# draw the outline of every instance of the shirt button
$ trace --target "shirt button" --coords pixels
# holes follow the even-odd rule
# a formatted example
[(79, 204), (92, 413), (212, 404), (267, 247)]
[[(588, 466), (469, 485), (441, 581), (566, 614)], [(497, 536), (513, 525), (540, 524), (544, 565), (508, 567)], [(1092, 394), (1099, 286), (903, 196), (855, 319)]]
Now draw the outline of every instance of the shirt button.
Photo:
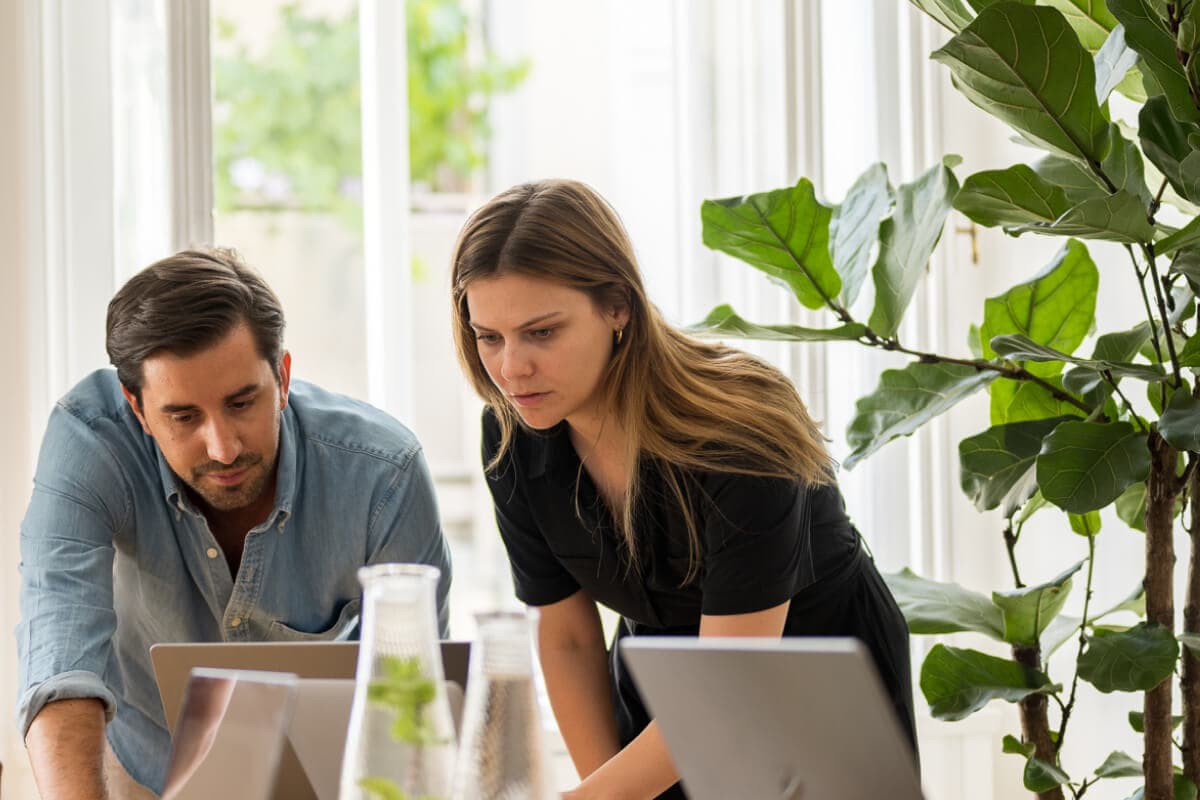
[(207, 556), (211, 559), (215, 559), (219, 554), (218, 549), (209, 547), (206, 552)]
[(240, 626), (242, 621), (239, 617), (234, 617), (230, 622), (231, 627), (235, 628)]

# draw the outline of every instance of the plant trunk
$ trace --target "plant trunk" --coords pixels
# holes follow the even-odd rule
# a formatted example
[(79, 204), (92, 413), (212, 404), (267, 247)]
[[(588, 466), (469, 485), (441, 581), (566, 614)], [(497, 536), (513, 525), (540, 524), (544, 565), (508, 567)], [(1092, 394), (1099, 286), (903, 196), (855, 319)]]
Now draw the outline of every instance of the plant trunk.
[[(1057, 749), (1051, 736), (1048, 714), (1048, 697), (1040, 693), (1031, 695), (1018, 702), (1022, 734), (1025, 742), (1034, 744), (1035, 748), (1034, 756), (1050, 764), (1057, 764)], [(1040, 645), (1016, 646), (1012, 648), (1014, 658), (1018, 663), (1035, 670), (1041, 670)], [(1064, 800), (1064, 794), (1060, 787), (1036, 794), (1038, 800)]]
[[(1185, 775), (1196, 785), (1200, 787), (1200, 661), (1186, 646), (1182, 655), (1183, 664), (1181, 685), (1184, 721), (1183, 726), (1183, 762)], [(1200, 546), (1200, 474), (1193, 470), (1190, 482), (1189, 492), (1190, 514), (1190, 543), (1189, 564), (1184, 611), (1184, 631), (1193, 634), (1200, 633)]]
[[(1147, 620), (1174, 631), (1173, 580), (1174, 555), (1173, 540), (1173, 510), (1178, 490), (1176, 472), (1177, 452), (1154, 431), (1150, 436), (1151, 466), (1147, 486), (1145, 521), (1146, 535), (1146, 566), (1145, 581)], [(1144, 704), (1144, 754), (1145, 800), (1174, 800), (1174, 784), (1172, 757), (1172, 680), (1164, 680), (1160, 685), (1145, 693)]]

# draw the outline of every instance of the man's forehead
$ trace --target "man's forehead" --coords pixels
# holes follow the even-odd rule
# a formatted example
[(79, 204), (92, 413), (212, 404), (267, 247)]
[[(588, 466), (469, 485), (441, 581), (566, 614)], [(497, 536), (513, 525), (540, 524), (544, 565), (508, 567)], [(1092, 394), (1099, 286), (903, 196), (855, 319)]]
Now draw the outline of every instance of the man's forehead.
[(166, 351), (157, 352), (146, 358), (142, 366), (142, 392), (149, 405), (193, 405), (222, 400), (244, 391), (249, 387), (257, 388), (273, 382), (274, 372), (270, 364), (259, 353), (249, 332), (244, 328), (235, 330), (214, 345), (192, 354), (182, 355)]

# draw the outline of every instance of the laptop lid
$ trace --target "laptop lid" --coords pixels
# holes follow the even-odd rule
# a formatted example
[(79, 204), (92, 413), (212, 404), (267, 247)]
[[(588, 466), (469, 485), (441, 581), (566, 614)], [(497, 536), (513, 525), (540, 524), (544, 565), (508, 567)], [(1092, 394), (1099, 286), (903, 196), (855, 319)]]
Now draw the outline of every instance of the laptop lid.
[(290, 674), (243, 671), (195, 669), (188, 681), (169, 760), (163, 800), (268, 800), (272, 795), (296, 689), (296, 677)]
[(853, 638), (796, 638), (774, 639), (668, 637), (630, 637), (621, 641), (622, 655), (662, 733), (689, 796), (696, 800), (727, 800), (732, 797), (768, 800), (878, 800), (922, 800), (920, 781), (913, 753), (863, 645)]
[[(194, 667), (295, 673), (300, 679), (353, 679), (357, 669), (358, 642), (279, 642), (219, 643), (160, 643), (150, 647), (150, 654), (169, 730), (173, 737), (188, 677)], [(285, 742), (273, 800), (324, 800), (313, 786), (290, 740), (289, 730), (289, 740)], [(444, 641), (440, 643), (445, 678), (465, 688), (469, 667), (470, 643), (465, 641)]]

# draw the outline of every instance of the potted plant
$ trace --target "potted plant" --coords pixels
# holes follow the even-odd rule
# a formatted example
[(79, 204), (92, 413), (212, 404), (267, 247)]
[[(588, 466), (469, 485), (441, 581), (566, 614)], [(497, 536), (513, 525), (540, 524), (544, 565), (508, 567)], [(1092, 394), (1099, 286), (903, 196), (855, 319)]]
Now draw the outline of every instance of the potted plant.
[[(1040, 157), (957, 178), (952, 155), (910, 183), (892, 188), (882, 164), (866, 169), (839, 206), (820, 203), (810, 181), (766, 193), (704, 202), (702, 209), (704, 244), (743, 260), (786, 286), (806, 308), (828, 310), (836, 324), (820, 329), (748, 322), (726, 304), (693, 330), (729, 337), (851, 343), (909, 355), (909, 365), (881, 373), (877, 390), (859, 400), (848, 433), (848, 468), (977, 393), (988, 392), (990, 419), (959, 445), (962, 489), (981, 511), (999, 509), (1014, 583), (986, 594), (924, 579), (907, 570), (888, 578), (915, 634), (977, 633), (1008, 645), (1010, 658), (937, 643), (921, 664), (920, 687), (935, 717), (960, 720), (996, 698), (1019, 704), (1021, 731), (1004, 739), (1004, 749), (1025, 759), (1024, 786), (1041, 798), (1082, 797), (1099, 779), (1143, 775), (1139, 799), (1195, 798), (1200, 778), (1200, 643), (1200, 475), (1200, 345), (1195, 298), (1200, 266), (1200, 2), (1051, 0), (1042, 5), (1006, 0), (912, 0), (952, 34), (931, 56), (950, 70), (955, 87), (979, 108), (1010, 126)], [(951, 210), (1010, 234), (1061, 237), (1064, 245), (1044, 269), (985, 302), (979, 324), (970, 331), (970, 352), (943, 354), (912, 349), (899, 339), (901, 323)], [(1144, 737), (1144, 753), (1097, 755), (1093, 764), (1067, 764), (1060, 758), (1081, 680), (1101, 690), (1142, 693), (1144, 710), (1128, 720)], [(1145, 532), (1146, 560), (1138, 591), (1113, 609), (1091, 605), (1100, 510), (1112, 506), (1123, 522)], [(1087, 557), (1049, 581), (1029, 587), (1020, 578), (1018, 543), (1029, 516), (1053, 508), (1066, 512), (1072, 531), (1086, 539)], [(1143, 321), (1114, 331), (1094, 314), (1100, 275), (1088, 247), (1122, 247), (1137, 284)], [(1192, 535), (1182, 632), (1175, 629), (1173, 529), (1180, 515)], [(1115, 90), (1140, 105), (1133, 128), (1114, 118), (1108, 100)], [(1048, 658), (1060, 646), (1075, 649), (1073, 674), (1051, 676)], [(869, 279), (875, 295), (868, 318), (859, 319), (849, 310)], [(1081, 617), (1060, 614), (1069, 594), (1082, 582)], [(1117, 610), (1145, 615), (1137, 625), (1112, 624)], [(1172, 690), (1178, 672), (1183, 715), (1172, 715)], [(1174, 765), (1173, 729), (1179, 724), (1180, 767)]]

